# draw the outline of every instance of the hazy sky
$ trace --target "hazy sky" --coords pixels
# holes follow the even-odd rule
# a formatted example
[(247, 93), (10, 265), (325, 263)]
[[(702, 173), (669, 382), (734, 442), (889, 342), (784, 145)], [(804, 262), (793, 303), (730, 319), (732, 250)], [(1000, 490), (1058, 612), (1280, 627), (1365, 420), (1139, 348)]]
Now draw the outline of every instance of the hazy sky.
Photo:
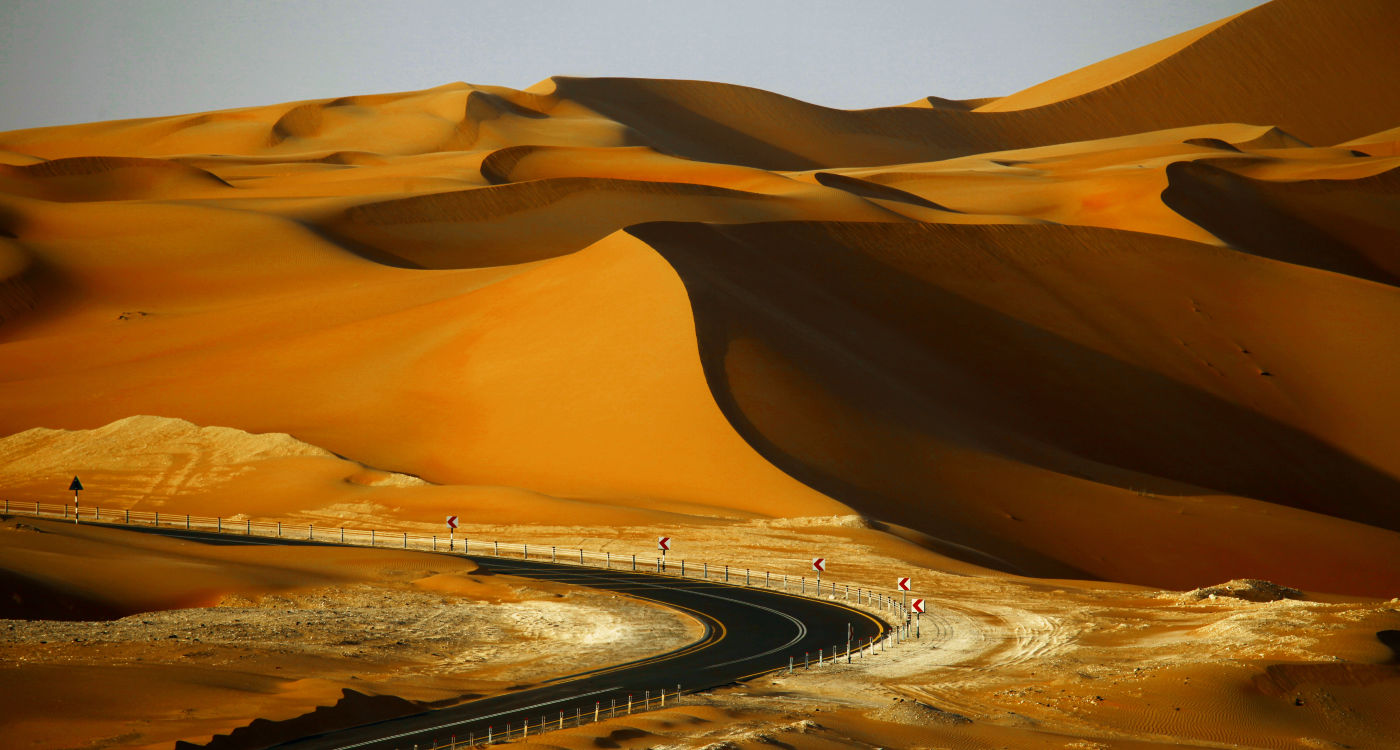
[(0, 130), (53, 124), (184, 113), (295, 100), (426, 88), (457, 80), (522, 88), (551, 75), (695, 78), (751, 85), (829, 106), (853, 108), (905, 103), (927, 95), (964, 98), (1007, 94), (1135, 47), (1258, 5), (1262, 0), (926, 0), (919, 2), (835, 0), (74, 0), (0, 0)]

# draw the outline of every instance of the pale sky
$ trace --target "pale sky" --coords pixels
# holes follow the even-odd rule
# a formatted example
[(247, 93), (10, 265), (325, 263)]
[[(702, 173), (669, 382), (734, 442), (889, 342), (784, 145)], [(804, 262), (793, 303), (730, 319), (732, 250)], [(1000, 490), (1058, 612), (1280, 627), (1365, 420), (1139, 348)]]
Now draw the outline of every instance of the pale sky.
[(552, 75), (692, 78), (745, 84), (832, 107), (861, 108), (905, 103), (929, 95), (958, 99), (1007, 94), (1105, 58), (1261, 4), (1262, 0), (777, 0), (0, 0), (0, 130), (122, 118), (168, 115), (297, 100), (420, 89), (455, 81), (523, 88)]

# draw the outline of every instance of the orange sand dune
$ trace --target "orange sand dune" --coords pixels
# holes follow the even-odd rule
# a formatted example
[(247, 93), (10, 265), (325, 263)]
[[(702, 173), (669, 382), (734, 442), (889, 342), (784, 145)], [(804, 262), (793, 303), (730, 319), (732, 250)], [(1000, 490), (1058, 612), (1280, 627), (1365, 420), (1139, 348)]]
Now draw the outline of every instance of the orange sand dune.
[(203, 170), (164, 160), (112, 157), (74, 157), (14, 167), (0, 165), (0, 191), (50, 201), (91, 201), (175, 197), (194, 197), (228, 186), (223, 180)]
[(401, 154), (498, 148), (523, 144), (604, 147), (641, 145), (689, 159), (789, 170), (904, 163), (1208, 123), (1237, 122), (1275, 126), (1304, 143), (1325, 146), (1391, 128), (1400, 117), (1400, 102), (1377, 94), (1368, 82), (1400, 67), (1400, 57), (1390, 32), (1400, 21), (1400, 8), (1385, 0), (1345, 0), (1324, 4), (1301, 0), (1278, 0), (1232, 18), (1119, 58), (1100, 70), (1054, 81), (970, 111), (957, 107), (894, 107), (857, 111), (834, 110), (746, 87), (705, 82), (554, 77), (524, 91), (459, 84), (400, 94), (320, 100), (179, 117), (15, 131), (0, 141), (1, 149), (44, 158), (89, 155), (163, 156), (201, 153), (315, 155), (346, 151)]
[(1241, 177), (1207, 162), (1174, 164), (1166, 170), (1171, 185), (1162, 195), (1164, 202), (1183, 215), (1230, 243), (1233, 247), (1301, 265), (1312, 266), (1392, 285), (1400, 284), (1400, 167), (1375, 176), (1354, 180), (1312, 180), (1301, 182), (1268, 182)]
[[(464, 508), (494, 523), (571, 517), (582, 523), (867, 513), (942, 551), (1001, 570), (1187, 587), (1253, 575), (1322, 591), (1385, 594), (1395, 589), (1397, 449), (1396, 350), (1385, 336), (1398, 314), (1394, 140), (1400, 104), (1368, 83), (1400, 66), (1390, 35), (1400, 6), (1378, 0), (1314, 3), (1280, 0), (999, 100), (939, 100), (861, 111), (833, 110), (747, 87), (694, 81), (554, 77), (524, 91), (459, 83), (413, 92), (332, 98), (190, 115), (0, 133), (0, 432), (99, 428), (140, 414), (261, 433), (287, 433), (323, 454), (230, 463), (181, 447), (188, 472), (125, 458), (117, 447), (91, 466), (122, 508), (181, 504), (271, 518), (386, 520), (409, 527)], [(68, 471), (52, 444), (33, 470), (0, 472), (0, 488), (21, 499), (42, 499)], [(387, 471), (423, 478), (412, 487), (355, 480)], [(125, 424), (113, 445), (141, 438)]]
[[(899, 216), (862, 201), (827, 199), (832, 208), (821, 212), (812, 200), (799, 207), (777, 197), (707, 185), (598, 178), (569, 177), (510, 183), (493, 187), (425, 195), (356, 206), (326, 225), (333, 236), (373, 250), (371, 258), (393, 265), (428, 268), (452, 268), (513, 265), (574, 252), (623, 227), (661, 217), (693, 221), (753, 221), (818, 213), (863, 220), (896, 220)], [(571, 217), (565, 222), (552, 217), (560, 214)]]
[[(1400, 65), (1400, 4), (1386, 0), (1278, 0), (1008, 96), (841, 111), (742, 86), (694, 81), (553, 77), (523, 91), (460, 82), (421, 91), (321, 99), (198, 114), (0, 133), (0, 497), (14, 504), (64, 502), (71, 475), (84, 478), (84, 506), (336, 527), (441, 533), (443, 515), (460, 515), (472, 535), (623, 552), (673, 532), (690, 557), (801, 576), (811, 556), (830, 557), (832, 576), (873, 587), (910, 573), (931, 603), (924, 636), (865, 663), (764, 681), (756, 709), (741, 695), (540, 739), (554, 746), (892, 746), (1161, 747), (1181, 744), (1380, 747), (1394, 732), (1396, 597), (1400, 592), (1400, 349), (1391, 333), (1400, 326), (1400, 99), (1383, 94)], [(369, 550), (246, 551), (13, 519), (0, 526), (0, 606), (13, 622), (2, 683), (22, 698), (21, 737), (128, 746), (211, 736), (261, 717), (288, 719), (355, 689), (378, 648), (420, 650), (369, 666), (387, 704), (506, 688), (504, 675), (471, 660), (509, 645), (487, 639), (469, 657), (438, 645), (440, 596), (456, 596), (487, 631), (507, 590), (446, 571), (397, 586)], [(421, 633), (367, 644), (326, 633), (327, 655), (297, 656), (245, 643), (165, 654), (226, 670), (217, 679), (161, 660), (167, 636), (108, 643), (102, 626), (31, 618), (109, 617), (242, 595), (274, 599), (257, 614), (300, 639), (302, 609), (279, 607), (284, 594), (333, 619), (364, 605), (422, 608)], [(150, 706), (63, 688), (73, 678), (157, 696)], [(150, 616), (199, 640), (211, 608)], [(516, 653), (540, 676), (578, 668), (571, 655)], [(589, 658), (612, 659), (616, 633), (603, 629)], [(60, 703), (80, 698), (94, 706), (81, 723)], [(335, 594), (284, 593), (333, 581)]]
[[(650, 508), (727, 507), (740, 512), (841, 508), (763, 462), (730, 428), (709, 396), (695, 351), (683, 289), (662, 259), (625, 236), (539, 266), (428, 273), (387, 268), (358, 259), (286, 220), (204, 207), (106, 203), (31, 213), (26, 243), (43, 263), (86, 292), (78, 299), (50, 298), (10, 332), (0, 364), (5, 432), (36, 426), (95, 427), (131, 414), (155, 414), (264, 432), (284, 432), (376, 467), (415, 474), (436, 482), (521, 487), (564, 498), (615, 500)], [(764, 498), (760, 504), (731, 492), (737, 485)], [(83, 367), (72, 368), (66, 353), (83, 351)]]
[[(1304, 290), (1339, 320), (1400, 320), (1400, 299), (1387, 287), (1310, 278), (1307, 269), (1250, 262), (1241, 256), (1179, 241), (1073, 228), (783, 224), (713, 227), (678, 223), (630, 228), (679, 269), (695, 307), (701, 350), (717, 399), (748, 440), (789, 473), (861, 510), (937, 535), (948, 534), (1040, 575), (1059, 574), (1046, 558), (1097, 575), (1181, 587), (1244, 566), (1264, 577), (1380, 594), (1400, 584), (1386, 558), (1400, 551), (1400, 518), (1391, 502), (1400, 466), (1376, 446), (1397, 418), (1378, 373), (1395, 373), (1400, 360), (1349, 337), (1350, 323), (1314, 320), (1295, 307)], [(1021, 480), (1039, 488), (1028, 506), (992, 489), (1008, 479), (1005, 469), (989, 470), (1008, 458), (1025, 466)], [(1324, 380), (1335, 384), (1326, 401), (1310, 410), (1292, 393), (1295, 378), (1311, 390)], [(1372, 360), (1376, 370), (1354, 373), (1318, 361), (1314, 343), (1324, 341), (1335, 361)], [(1307, 546), (1341, 567), (1276, 554), (1279, 546)], [(1246, 501), (1189, 499), (1221, 492), (1278, 504), (1269, 510)], [(1361, 523), (1377, 526), (1365, 551), (1353, 547)], [(1148, 550), (1131, 541), (1138, 533), (1171, 540)], [(1031, 467), (1065, 476), (1058, 491)], [(968, 465), (982, 466), (986, 477), (968, 487)]]

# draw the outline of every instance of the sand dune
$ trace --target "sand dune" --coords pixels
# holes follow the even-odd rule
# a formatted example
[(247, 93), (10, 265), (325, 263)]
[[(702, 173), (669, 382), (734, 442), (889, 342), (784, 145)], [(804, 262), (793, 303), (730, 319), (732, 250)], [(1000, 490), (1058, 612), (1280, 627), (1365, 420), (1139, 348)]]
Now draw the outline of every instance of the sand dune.
[[(1260, 417), (1294, 371), (1305, 380), (1312, 353), (1293, 344), (1283, 317), (1262, 312), (1297, 299), (1299, 281), (1289, 270), (1212, 271), (1241, 263), (1232, 254), (1201, 252), (1188, 243), (1065, 228), (880, 225), (760, 225), (714, 228), (671, 223), (631, 228), (677, 267), (690, 292), (710, 383), (732, 420), (771, 460), (808, 483), (865, 511), (938, 535), (955, 518), (1000, 537), (1015, 535), (1024, 511), (961, 500), (939, 481), (970, 451), (1009, 458), (1059, 474), (1134, 490), (1181, 496), (1226, 492), (1397, 530), (1400, 522), (1387, 498), (1394, 492), (1393, 464), (1381, 473), (1312, 437), (1338, 406), (1335, 401), (1309, 418), (1295, 404), (1275, 413), (1296, 425)], [(1131, 579), (1181, 586), (1205, 558), (1206, 527), (1224, 522), (1236, 538), (1250, 537), (1252, 522), (1204, 521), (1150, 557), (1173, 556), (1165, 568), (1147, 560)], [(1137, 502), (1097, 510), (1099, 530), (1151, 527), (1155, 536), (1167, 533), (1160, 522), (1147, 525)], [(1065, 284), (1134, 291), (1098, 302), (1118, 311), (1123, 328), (1110, 325)], [(1315, 562), (1284, 572), (1268, 551), (1251, 564), (1271, 566), (1267, 577), (1307, 578), (1312, 586), (1342, 574), (1317, 570)], [(1347, 585), (1381, 593), (1395, 586), (1378, 558)], [(1143, 337), (1149, 335), (1177, 346), (1169, 360), (1153, 354), (1150, 370), (1134, 364)], [(1242, 307), (1234, 281), (1212, 293), (1209, 278), (1237, 279), (1244, 273), (1264, 282)], [(1365, 295), (1365, 286), (1337, 284), (1328, 304), (1338, 306)], [(1272, 522), (1255, 543), (1239, 546), (1266, 550), (1280, 532)], [(1085, 549), (1072, 566), (1099, 575), (1094, 553)], [(1138, 274), (1158, 280), (1150, 296), (1126, 279)], [(1295, 538), (1320, 520), (1305, 514), (1296, 517)], [(1362, 452), (1362, 442), (1338, 433), (1327, 437)], [(1173, 290), (1167, 268), (1180, 268), (1182, 286)], [(997, 549), (1003, 559), (1024, 559), (1024, 550)], [(1341, 552), (1350, 528), (1342, 524), (1334, 551)], [(958, 513), (974, 508), (990, 516), (976, 521)], [(1344, 331), (1317, 336), (1336, 345)], [(1384, 291), (1373, 298), (1393, 306), (1394, 296)], [(1267, 329), (1248, 322), (1263, 313)], [(1172, 309), (1195, 310), (1175, 321)], [(1125, 565), (1121, 550), (1110, 565)]]
[(1345, 181), (1312, 180), (1281, 183), (1251, 180), (1205, 162), (1172, 164), (1166, 171), (1171, 185), (1161, 196), (1166, 204), (1236, 248), (1296, 264), (1320, 268), (1392, 285), (1400, 284), (1400, 174), (1400, 168), (1362, 179)]
[[(94, 428), (140, 413), (261, 432), (284, 432), (353, 460), (293, 458), (266, 473), (315, 497), (287, 512), (396, 507), (399, 522), (458, 501), (506, 518), (491, 498), (520, 497), (522, 508), (575, 507), (583, 514), (796, 514), (859, 510), (947, 541), (943, 550), (1022, 572), (1189, 586), (1244, 576), (1279, 578), (1304, 587), (1380, 593), (1393, 583), (1386, 566), (1340, 581), (1342, 568), (1394, 546), (1392, 401), (1386, 393), (1395, 353), (1351, 332), (1394, 319), (1395, 157), (1371, 155), (1400, 114), (1358, 86), (1364, 71), (1393, 67), (1395, 51), (1382, 37), (1391, 5), (1360, 0), (1327, 7), (1281, 0), (1000, 100), (839, 111), (740, 86), (689, 81), (553, 78), (525, 91), (457, 83), (423, 91), (335, 98), (184, 116), (0, 134), (0, 223), (5, 235), (2, 429)], [(1302, 528), (1318, 514), (1330, 519), (1324, 560), (1277, 555), (1269, 535)], [(356, 464), (425, 477), (439, 487), (346, 490), (340, 479)], [(1168, 508), (1177, 517), (1159, 545), (1102, 540), (1104, 528), (1145, 523)], [(1072, 534), (1037, 513), (1072, 499), (1106, 509)], [(1221, 525), (1254, 527), (1234, 549), (1216, 531)], [(1370, 553), (1346, 548), (1350, 533), (1378, 535)], [(230, 503), (232, 490), (207, 490), (206, 501)], [(994, 488), (1002, 508), (978, 499)]]
[[(1276, 602), (1190, 628), (1248, 662), (1215, 667), (1172, 661), (1165, 672), (1080, 684), (1058, 648), (1142, 626), (1141, 657), (1186, 627), (1160, 609), (1246, 606), (1139, 593), (1135, 585), (1195, 589), (1234, 579), (1264, 579), (1305, 592), (1306, 604), (1400, 593), (1399, 351), (1388, 334), (1400, 323), (1400, 101), (1377, 88), (1400, 68), (1400, 5), (1382, 0), (1277, 1), (1005, 97), (841, 111), (742, 86), (698, 81), (555, 77), (522, 91), (460, 82), (420, 91), (318, 99), (208, 113), (0, 133), (0, 475), (0, 493), (15, 502), (61, 502), (69, 476), (82, 473), (92, 506), (425, 531), (458, 513), (479, 533), (632, 547), (679, 527), (706, 556), (801, 571), (813, 549), (828, 549), (870, 586), (906, 566), (948, 590), (948, 617), (1002, 656), (971, 662), (972, 641), (941, 650), (926, 685), (898, 684), (898, 694), (974, 721), (912, 731), (924, 709), (867, 713), (771, 734), (804, 748), (854, 737), (886, 745), (1097, 742), (1149, 735), (1199, 742), (1280, 744), (1302, 732), (1353, 745), (1384, 733), (1382, 671), (1311, 669), (1300, 662), (1348, 658), (1379, 666), (1370, 650), (1278, 640), (1292, 623), (1319, 624)], [(257, 571), (235, 558), (198, 560), (200, 574), (170, 589), (108, 591), (73, 564), (43, 576), (17, 555), (40, 535), (14, 527), (0, 574), (21, 600), (57, 602), (39, 617), (203, 604), (217, 591), (295, 584), (310, 574)], [(1052, 676), (1064, 697), (1011, 692), (969, 678), (966, 665)], [(1352, 727), (1289, 700), (1331, 691), (1371, 718)], [(644, 745), (668, 732), (607, 727), (560, 742)], [(1370, 611), (1326, 626), (1362, 641), (1395, 624)], [(1054, 606), (1068, 589), (1108, 603), (1091, 623)], [(160, 555), (93, 540), (92, 552), (119, 569)], [(1044, 733), (1005, 723), (1020, 710), (1057, 729)], [(1199, 695), (1175, 686), (1177, 676), (1213, 686)], [(1006, 600), (1035, 601), (1035, 612), (1006, 613)], [(1248, 725), (1230, 728), (1215, 695)], [(1171, 714), (1133, 689), (1172, 700)]]
[(250, 154), (269, 148), (284, 154), (347, 151), (405, 154), (529, 144), (606, 147), (642, 145), (684, 158), (770, 169), (793, 170), (906, 163), (1210, 123), (1270, 124), (1306, 144), (1329, 145), (1394, 127), (1400, 108), (1393, 97), (1376, 96), (1366, 82), (1400, 64), (1390, 31), (1400, 20), (1395, 5), (1384, 0), (1353, 0), (1324, 4), (1300, 0), (1278, 0), (1240, 15), (1032, 89), (967, 110), (950, 106), (892, 107), (858, 111), (832, 110), (748, 87), (695, 81), (553, 77), (524, 91), (460, 84), (401, 94), (321, 100), (192, 116), (16, 131), (0, 143), (6, 150), (46, 158), (95, 154), (149, 156), (201, 153)]
[(203, 170), (164, 160), (122, 157), (73, 157), (14, 167), (0, 165), (0, 191), (50, 201), (93, 201), (146, 199), (166, 197), (191, 197), (229, 186), (223, 180)]

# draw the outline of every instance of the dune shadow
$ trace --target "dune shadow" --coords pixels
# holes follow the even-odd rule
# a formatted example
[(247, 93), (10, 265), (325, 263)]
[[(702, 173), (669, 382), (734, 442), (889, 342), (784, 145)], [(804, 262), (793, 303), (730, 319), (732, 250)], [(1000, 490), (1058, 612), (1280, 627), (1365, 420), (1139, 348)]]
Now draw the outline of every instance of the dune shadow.
[[(841, 225), (795, 222), (740, 225), (652, 223), (626, 230), (656, 249), (677, 270), (691, 299), (704, 374), (723, 413), (753, 447), (781, 469), (814, 488), (875, 517), (946, 537), (950, 521), (931, 511), (937, 500), (911, 480), (896, 490), (875, 490), (871, 476), (804, 458), (791, 446), (769, 436), (742, 406), (725, 364), (735, 341), (755, 339), (853, 409), (898, 430), (967, 445), (1060, 473), (1123, 487), (1142, 474), (1400, 530), (1400, 510), (1393, 504), (1400, 482), (1308, 434), (1213, 395), (1091, 349), (958, 296), (924, 279), (906, 264), (938, 256), (944, 243), (1025, 242), (1027, 232), (1043, 243), (1057, 239), (1046, 228), (852, 224)], [(818, 435), (830, 444), (855, 443), (861, 436), (844, 434), (817, 415), (785, 412), (790, 434)], [(1055, 227), (1061, 241), (1080, 242), (1107, 230)], [(1032, 553), (1022, 559), (1038, 570), (1064, 571)], [(961, 527), (958, 534), (976, 544), (987, 532)], [(891, 458), (890, 469), (904, 471), (917, 456)], [(1134, 235), (1134, 242), (1182, 242)]]

